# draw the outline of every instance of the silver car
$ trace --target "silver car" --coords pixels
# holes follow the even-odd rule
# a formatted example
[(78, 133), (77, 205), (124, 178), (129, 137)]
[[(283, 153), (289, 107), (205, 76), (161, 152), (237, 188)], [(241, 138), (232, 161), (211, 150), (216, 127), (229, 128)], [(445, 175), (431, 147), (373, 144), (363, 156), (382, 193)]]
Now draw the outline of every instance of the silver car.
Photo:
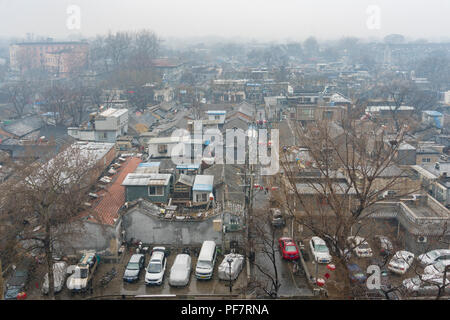
[(224, 280), (233, 280), (237, 279), (240, 273), (243, 268), (244, 262), (244, 255), (231, 253), (226, 255), (225, 255), (223, 260), (218, 268), (218, 273), (219, 279)]
[(410, 252), (402, 250), (395, 253), (395, 254), (390, 261), (388, 265), (388, 269), (392, 272), (398, 274), (405, 274), (412, 264), (414, 260), (414, 254)]
[[(444, 284), (442, 276), (430, 275), (423, 275), (421, 276), (417, 276), (413, 278), (405, 279), (402, 284), (408, 293), (416, 296), (420, 295), (424, 295), (437, 294), (440, 288), (444, 289)], [(444, 294), (448, 293), (450, 288), (450, 281), (447, 279), (445, 279), (445, 290)]]
[[(53, 264), (54, 286), (54, 292), (57, 293), (59, 292), (63, 289), (67, 273), (68, 264), (64, 261), (59, 261), (61, 262), (56, 262)], [(49, 280), (48, 273), (46, 273), (44, 277), (44, 281), (42, 287), (42, 291), (45, 295), (49, 293)]]
[(192, 270), (191, 263), (192, 262), (191, 257), (187, 254), (178, 254), (176, 257), (174, 262), (170, 271), (169, 282), (169, 286), (181, 287), (186, 286), (189, 282)]
[(450, 276), (450, 268), (447, 267), (450, 266), (450, 260), (445, 260), (443, 261), (439, 261), (435, 263), (424, 268), (424, 274), (428, 274), (435, 275), (437, 276), (442, 275), (445, 273), (445, 269), (447, 268), (447, 272)]
[(436, 249), (420, 255), (418, 257), (418, 261), (420, 262), (422, 266), (426, 266), (432, 264), (433, 264), (438, 261), (450, 260), (450, 249)]

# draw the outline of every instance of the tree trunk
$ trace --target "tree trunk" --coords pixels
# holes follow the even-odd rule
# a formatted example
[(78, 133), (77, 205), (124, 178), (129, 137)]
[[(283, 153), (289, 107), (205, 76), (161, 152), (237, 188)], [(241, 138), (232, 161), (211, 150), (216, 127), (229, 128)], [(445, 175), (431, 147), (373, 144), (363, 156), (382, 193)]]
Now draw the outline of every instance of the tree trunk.
[(341, 259), (338, 259), (339, 264), (341, 267), (343, 271), (343, 279), (342, 279), (344, 286), (342, 292), (343, 297), (345, 297), (345, 299), (349, 299), (347, 298), (352, 297), (351, 287), (352, 287), (349, 276), (349, 273), (347, 269), (347, 264), (344, 258), (339, 258)]
[(44, 243), (44, 247), (46, 258), (48, 275), (49, 283), (49, 297), (54, 300), (54, 283), (53, 262), (53, 258), (51, 244), (51, 228), (49, 224), (47, 224), (46, 227), (46, 234)]

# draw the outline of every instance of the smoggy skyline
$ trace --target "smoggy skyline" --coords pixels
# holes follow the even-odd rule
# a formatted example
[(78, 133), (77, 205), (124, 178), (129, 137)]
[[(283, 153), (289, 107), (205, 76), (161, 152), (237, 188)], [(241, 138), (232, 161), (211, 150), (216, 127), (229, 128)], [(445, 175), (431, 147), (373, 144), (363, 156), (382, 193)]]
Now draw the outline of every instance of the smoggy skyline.
[(382, 38), (388, 34), (399, 33), (411, 39), (424, 38), (433, 41), (450, 41), (450, 18), (450, 0), (395, 0), (320, 0), (310, 1), (288, 0), (226, 0), (153, 0), (147, 1), (131, 0), (127, 1), (111, 0), (45, 0), (35, 1), (0, 0), (0, 37), (24, 37), (27, 33), (58, 38), (80, 33), (86, 38), (110, 31), (148, 29), (155, 31), (161, 38), (177, 38), (213, 36), (237, 39), (250, 39), (264, 41), (283, 40), (301, 41), (310, 36), (314, 36), (321, 40), (335, 39), (345, 36), (353, 36), (363, 38)]

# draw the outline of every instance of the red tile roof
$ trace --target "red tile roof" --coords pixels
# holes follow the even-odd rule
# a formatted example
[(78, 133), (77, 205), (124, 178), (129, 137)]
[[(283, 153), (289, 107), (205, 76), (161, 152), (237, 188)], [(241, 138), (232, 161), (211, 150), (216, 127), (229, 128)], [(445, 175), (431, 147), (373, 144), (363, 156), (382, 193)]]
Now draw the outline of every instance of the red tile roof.
[(94, 217), (89, 220), (111, 225), (114, 225), (114, 219), (119, 218), (119, 209), (125, 204), (125, 187), (121, 185), (127, 174), (135, 171), (138, 166), (142, 161), (140, 158), (134, 157), (129, 157), (122, 165), (113, 177), (113, 181), (108, 185), (106, 190), (96, 193), (101, 197), (92, 204), (93, 208), (92, 210)]

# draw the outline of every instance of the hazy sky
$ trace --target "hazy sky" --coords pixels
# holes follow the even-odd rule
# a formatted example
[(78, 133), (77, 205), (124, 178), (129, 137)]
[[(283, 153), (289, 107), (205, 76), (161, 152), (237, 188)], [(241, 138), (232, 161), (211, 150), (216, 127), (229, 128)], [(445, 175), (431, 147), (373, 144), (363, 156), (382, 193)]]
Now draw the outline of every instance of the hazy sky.
[[(399, 33), (412, 38), (427, 38), (435, 40), (450, 39), (450, 0), (0, 0), (0, 36), (15, 36), (22, 37), (29, 32), (38, 35), (47, 35), (56, 38), (66, 36), (72, 33), (80, 33), (86, 36), (120, 30), (134, 30), (148, 27), (162, 37), (181, 37), (218, 36), (235, 38), (240, 37), (261, 40), (302, 40), (311, 35), (321, 39), (335, 39), (343, 36), (372, 37), (380, 38), (391, 33)], [(80, 9), (80, 29), (70, 29), (66, 26), (69, 15), (66, 11), (70, 5), (77, 5)], [(377, 11), (366, 12), (373, 4), (379, 8), (379, 25), (373, 15)], [(367, 27), (367, 21), (372, 22), (372, 30)]]

